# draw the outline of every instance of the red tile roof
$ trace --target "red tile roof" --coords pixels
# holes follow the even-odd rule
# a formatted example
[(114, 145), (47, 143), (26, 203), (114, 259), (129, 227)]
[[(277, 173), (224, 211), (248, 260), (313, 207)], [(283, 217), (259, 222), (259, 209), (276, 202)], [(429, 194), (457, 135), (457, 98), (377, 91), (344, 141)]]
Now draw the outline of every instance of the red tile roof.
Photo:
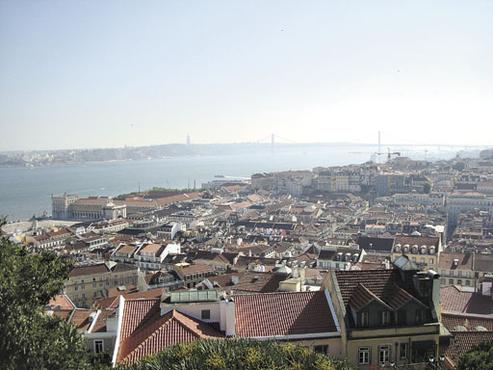
[(101, 263), (97, 264), (84, 266), (77, 266), (73, 268), (69, 274), (69, 277), (85, 276), (89, 275), (105, 273), (110, 271), (110, 270), (105, 263)]
[(442, 311), (453, 312), (479, 314), (484, 314), (486, 315), (493, 314), (493, 301), (491, 298), (484, 296), (480, 293), (473, 292), (461, 291), (457, 286), (448, 286), (440, 289), (440, 298), (442, 309)]
[(236, 326), (236, 335), (240, 337), (264, 337), (337, 332), (337, 328), (328, 303), (324, 291), (315, 292), (275, 293), (235, 296)]
[(462, 355), (473, 347), (481, 343), (485, 342), (489, 342), (493, 341), (493, 331), (481, 332), (475, 331), (477, 332), (454, 332), (454, 338), (453, 343), (446, 347), (440, 349), (449, 362), (451, 362), (454, 368), (459, 359)]
[(131, 363), (158, 352), (166, 347), (183, 342), (189, 342), (201, 338), (219, 338), (224, 336), (207, 324), (174, 310), (173, 310), (160, 317), (160, 312), (159, 299), (154, 300), (129, 300), (125, 301), (122, 322), (120, 343), (117, 359), (117, 363)]
[[(473, 261), (474, 259), (472, 254), (452, 253), (441, 253), (440, 255), (438, 268), (442, 269), (455, 270), (473, 270)], [(458, 259), (458, 265), (454, 267), (454, 259)]]
[(48, 305), (54, 309), (67, 310), (72, 310), (76, 307), (75, 306), (68, 296), (64, 294), (59, 294), (54, 297), (49, 301)]
[(493, 331), (493, 316), (466, 314), (454, 313), (442, 312), (442, 322), (449, 331), (454, 332), (458, 326), (462, 326), (469, 331), (478, 331), (478, 327), (483, 327), (489, 331)]
[(99, 332), (105, 332), (106, 330), (106, 324), (107, 320), (111, 315), (115, 314), (115, 310), (111, 309), (105, 309), (100, 311), (96, 319), (96, 321), (92, 327), (91, 331), (92, 333)]
[(122, 291), (118, 294), (110, 297), (104, 298), (99, 299), (95, 301), (94, 306), (97, 308), (116, 308), (118, 305), (120, 295), (123, 295), (125, 298), (130, 300), (139, 299), (160, 298), (165, 288), (153, 288), (155, 289), (150, 289), (146, 291), (140, 291), (134, 292)]
[(394, 295), (398, 293), (401, 288), (405, 290), (412, 295), (413, 291), (412, 287), (405, 283), (402, 279), (399, 270), (393, 269), (391, 270), (380, 270), (368, 271), (364, 270), (360, 271), (336, 271), (337, 282), (345, 305), (349, 303), (351, 297), (355, 294), (360, 282), (364, 282), (365, 287), (381, 300), (388, 304), (396, 304)]
[(412, 246), (413, 245), (417, 245), (420, 247), (424, 245), (429, 246), (433, 246), (438, 247), (439, 241), (439, 237), (418, 236), (406, 235), (397, 235), (395, 238), (395, 244), (401, 244), (403, 245), (408, 244)]
[(84, 309), (78, 308), (73, 311), (73, 312), (69, 319), (69, 323), (75, 326), (77, 329), (87, 331), (89, 328), (92, 322), (90, 316), (93, 311), (89, 309)]
[(390, 306), (384, 302), (367, 288), (366, 288), (364, 284), (359, 283), (357, 287), (354, 291), (349, 301), (349, 306), (351, 306), (355, 311), (359, 311), (370, 303), (372, 302), (376, 302), (387, 308), (389, 310), (393, 310)]

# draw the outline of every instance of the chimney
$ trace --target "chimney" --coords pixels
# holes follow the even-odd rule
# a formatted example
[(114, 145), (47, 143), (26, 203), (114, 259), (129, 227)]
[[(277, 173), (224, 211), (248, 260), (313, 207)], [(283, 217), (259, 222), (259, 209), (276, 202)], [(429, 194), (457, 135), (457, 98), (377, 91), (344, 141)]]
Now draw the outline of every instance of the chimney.
[(235, 303), (234, 301), (231, 297), (230, 299), (225, 301), (225, 333), (227, 337), (234, 337), (235, 335), (236, 318), (235, 315)]
[(441, 315), (440, 292), (440, 275), (436, 272), (432, 270), (428, 270), (428, 276), (430, 277), (431, 281), (431, 300), (433, 304), (432, 316), (436, 315), (439, 321), (441, 321)]
[(233, 285), (237, 285), (239, 282), (239, 276), (237, 275), (232, 275), (231, 278), (231, 282)]
[(487, 296), (493, 298), (493, 288), (492, 290), (493, 284), (493, 274), (487, 274), (483, 276), (483, 281), (481, 284), (481, 293), (483, 296)]

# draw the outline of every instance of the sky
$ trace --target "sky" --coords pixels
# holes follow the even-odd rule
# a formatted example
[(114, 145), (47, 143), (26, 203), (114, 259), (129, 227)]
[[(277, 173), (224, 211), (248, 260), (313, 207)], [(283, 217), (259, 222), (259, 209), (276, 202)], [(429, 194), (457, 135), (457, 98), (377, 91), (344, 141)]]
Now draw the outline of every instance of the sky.
[(383, 143), (482, 145), (493, 144), (493, 0), (338, 1), (240, 0), (175, 1), (75, 0), (0, 0), (0, 150), (18, 150), (133, 146), (185, 142), (188, 132), (193, 143), (265, 142), (273, 132), (280, 142), (338, 142), (375, 143), (380, 129)]

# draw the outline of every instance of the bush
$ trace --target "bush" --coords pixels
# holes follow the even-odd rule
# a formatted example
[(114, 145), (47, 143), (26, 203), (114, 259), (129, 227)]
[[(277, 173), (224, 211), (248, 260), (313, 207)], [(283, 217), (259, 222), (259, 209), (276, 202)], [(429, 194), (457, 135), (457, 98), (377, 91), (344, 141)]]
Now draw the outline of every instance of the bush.
[(460, 357), (457, 367), (458, 370), (489, 370), (493, 369), (493, 342), (484, 342), (474, 347)]
[(156, 370), (160, 369), (179, 370), (210, 369), (222, 370), (239, 369), (246, 370), (267, 369), (271, 370), (278, 369), (287, 369), (348, 370), (354, 368), (345, 362), (332, 359), (324, 355), (314, 352), (307, 348), (288, 343), (265, 342), (241, 339), (231, 339), (229, 340), (200, 340), (188, 343), (184, 343), (169, 347), (157, 354), (144, 359), (134, 364), (119, 367), (126, 370)]

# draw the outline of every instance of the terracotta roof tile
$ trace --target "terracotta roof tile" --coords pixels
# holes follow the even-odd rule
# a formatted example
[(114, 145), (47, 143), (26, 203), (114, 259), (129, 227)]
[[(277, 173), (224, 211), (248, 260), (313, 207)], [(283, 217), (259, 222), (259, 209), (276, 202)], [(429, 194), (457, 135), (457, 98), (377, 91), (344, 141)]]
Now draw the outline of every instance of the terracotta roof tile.
[(92, 327), (91, 330), (92, 333), (99, 332), (105, 332), (106, 330), (106, 324), (107, 320), (111, 315), (115, 314), (115, 310), (111, 309), (105, 309), (100, 311), (96, 319), (96, 321)]
[(452, 332), (457, 331), (456, 328), (457, 326), (461, 326), (465, 327), (468, 331), (478, 331), (478, 327), (483, 327), (489, 331), (493, 331), (493, 316), (469, 314), (452, 313), (446, 312), (442, 312), (442, 322), (448, 330)]
[(49, 301), (48, 306), (49, 306), (55, 309), (66, 310), (72, 310), (76, 307), (75, 306), (68, 296), (64, 294), (59, 294), (54, 297)]
[(440, 289), (440, 298), (442, 309), (443, 311), (464, 313), (481, 314), (493, 314), (493, 301), (491, 298), (481, 295), (481, 293), (461, 291), (455, 286), (448, 286)]
[(399, 244), (403, 245), (408, 244), (412, 246), (413, 245), (417, 245), (420, 247), (424, 245), (429, 246), (433, 246), (438, 247), (439, 241), (439, 237), (418, 236), (406, 235), (397, 235), (395, 238), (395, 244)]
[[(438, 267), (441, 269), (456, 270), (473, 270), (473, 258), (472, 254), (452, 253), (441, 253), (439, 259), (439, 263)], [(454, 259), (458, 259), (458, 266), (453, 266)]]
[(455, 366), (462, 355), (473, 347), (481, 343), (485, 342), (489, 342), (493, 341), (493, 331), (479, 332), (475, 332), (455, 332), (453, 342), (448, 346), (440, 348), (442, 352), (448, 360), (452, 362), (452, 366), (456, 367)]
[(389, 305), (384, 302), (372, 292), (367, 288), (366, 288), (364, 284), (359, 283), (349, 300), (349, 304), (355, 311), (359, 311), (366, 306), (372, 302), (376, 302), (380, 304), (390, 310), (393, 310)]
[(240, 337), (266, 337), (284, 335), (311, 334), (319, 333), (336, 332), (337, 328), (331, 313), (324, 291), (315, 292), (277, 293), (235, 296), (236, 324), (236, 335)]
[(124, 291), (119, 294), (109, 297), (100, 299), (94, 302), (94, 306), (98, 308), (116, 308), (118, 305), (120, 295), (122, 295), (127, 299), (145, 299), (160, 298), (165, 288), (153, 288), (155, 289), (150, 289), (146, 291), (131, 292), (129, 293)]
[(95, 312), (93, 311), (94, 310), (77, 308), (73, 312), (70, 318), (70, 319), (69, 323), (75, 326), (77, 329), (86, 331), (87, 330), (88, 330), (92, 322), (90, 318), (92, 312)]
[(146, 356), (156, 353), (169, 346), (180, 343), (192, 341), (201, 338), (205, 338), (224, 337), (221, 333), (217, 331), (207, 324), (174, 310), (173, 310), (160, 317), (159, 300), (125, 300), (124, 310), (122, 321), (121, 343), (117, 359), (117, 363), (132, 363)]
[(388, 304), (401, 287), (406, 290), (412, 295), (413, 291), (412, 287), (403, 281), (398, 270), (392, 269), (393, 270), (356, 271), (335, 271), (337, 280), (345, 306), (348, 304), (351, 298), (358, 288), (359, 282), (364, 282), (366, 288), (369, 290), (379, 298)]
[(105, 273), (110, 271), (106, 264), (104, 263), (100, 263), (98, 264), (83, 266), (77, 266), (73, 268), (69, 274), (69, 277), (73, 277), (91, 275), (96, 274)]

